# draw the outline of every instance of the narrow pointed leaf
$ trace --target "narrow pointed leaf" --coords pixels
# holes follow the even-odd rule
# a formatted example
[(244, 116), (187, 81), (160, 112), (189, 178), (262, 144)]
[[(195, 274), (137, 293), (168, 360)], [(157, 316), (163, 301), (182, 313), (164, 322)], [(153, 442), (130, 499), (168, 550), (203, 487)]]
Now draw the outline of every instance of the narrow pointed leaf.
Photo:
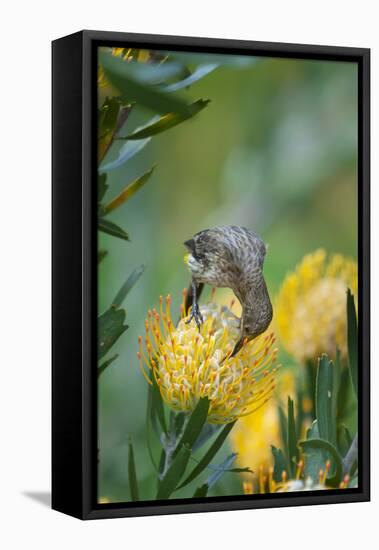
[(126, 281), (120, 289), (112, 302), (112, 306), (117, 308), (121, 306), (123, 302), (127, 295), (138, 280), (144, 271), (144, 265), (142, 265), (138, 268), (134, 269), (132, 273), (131, 273)]
[(355, 394), (357, 397), (358, 385), (358, 330), (357, 319), (354, 301), (354, 297), (348, 288), (347, 295), (347, 330), (348, 350), (348, 354), (350, 373)]
[(160, 482), (158, 491), (156, 499), (168, 499), (173, 492), (180, 481), (185, 471), (191, 454), (191, 450), (187, 445), (183, 445), (177, 454), (174, 458), (164, 477)]
[(287, 429), (287, 441), (289, 457), (289, 465), (291, 472), (292, 478), (295, 474), (296, 466), (298, 459), (298, 453), (296, 432), (296, 428), (294, 414), (294, 404), (291, 398), (288, 396), (288, 406)]
[(155, 459), (153, 453), (151, 439), (152, 431), (152, 427), (156, 432), (156, 428), (153, 424), (154, 419), (152, 413), (152, 395), (153, 389), (152, 384), (148, 384), (147, 393), (147, 400), (146, 423), (146, 435), (147, 447), (150, 459), (153, 467), (156, 472), (158, 472), (158, 467)]
[(189, 112), (187, 104), (182, 100), (174, 96), (168, 94), (147, 83), (143, 83), (136, 73), (132, 74), (133, 68), (128, 67), (128, 64), (123, 59), (112, 56), (110, 53), (102, 51), (99, 56), (99, 60), (103, 67), (106, 76), (109, 80), (119, 91), (124, 101), (132, 102), (134, 101), (147, 108), (163, 114), (170, 112), (175, 112), (186, 115)]
[(224, 473), (228, 471), (231, 466), (234, 462), (237, 456), (237, 453), (233, 453), (227, 457), (220, 465), (214, 467), (215, 470), (213, 474), (207, 479), (206, 483), (210, 489), (221, 477), (222, 477)]
[(137, 178), (123, 189), (119, 195), (118, 195), (107, 204), (104, 207), (103, 212), (105, 216), (120, 206), (131, 198), (148, 180), (152, 174), (155, 167), (153, 167), (141, 176)]
[(107, 360), (102, 363), (98, 368), (97, 371), (99, 377), (110, 364), (111, 364), (118, 358), (119, 354), (115, 354)]
[(151, 138), (148, 138), (139, 140), (133, 142), (129, 141), (120, 148), (117, 158), (114, 160), (104, 164), (99, 167), (99, 171), (103, 173), (107, 173), (112, 171), (120, 167), (127, 162), (132, 158), (146, 146), (149, 142)]
[(348, 451), (352, 443), (352, 439), (353, 439), (348, 428), (344, 425), (340, 425), (338, 429), (338, 449), (341, 455), (344, 456)]
[(197, 64), (212, 63), (216, 63), (221, 66), (235, 67), (240, 68), (248, 68), (253, 66), (261, 60), (261, 58), (248, 55), (244, 56), (240, 55), (235, 55), (207, 53), (199, 53), (193, 52), (189, 53), (185, 52), (170, 52), (168, 51), (163, 53), (165, 53), (171, 56), (171, 59), (180, 61), (186, 64), (192, 63)]
[(304, 417), (303, 404), (303, 393), (302, 389), (298, 384), (298, 388), (296, 394), (297, 409), (296, 422), (296, 430), (297, 440), (301, 438)]
[(210, 64), (199, 65), (190, 75), (183, 79), (177, 82), (171, 84), (165, 85), (161, 87), (164, 91), (169, 92), (173, 92), (187, 87), (195, 83), (206, 76), (213, 71), (218, 67), (218, 63), (208, 63)]
[(196, 489), (193, 495), (193, 498), (199, 498), (206, 497), (209, 487), (206, 483)]
[(98, 359), (102, 358), (114, 344), (123, 333), (127, 330), (128, 326), (124, 325), (125, 315), (125, 311), (121, 309), (117, 310), (111, 308), (98, 317)]
[(101, 202), (105, 194), (109, 187), (110, 186), (106, 183), (107, 175), (105, 174), (100, 174), (98, 177), (98, 202)]
[(316, 450), (328, 454), (331, 458), (335, 468), (335, 474), (331, 477), (327, 478), (327, 483), (335, 487), (338, 487), (342, 479), (343, 473), (343, 467), (342, 458), (335, 447), (329, 442), (325, 440), (321, 439), (307, 439), (309, 440), (300, 441), (299, 444), (303, 450), (304, 454), (312, 454), (312, 451)]
[(222, 430), (214, 442), (210, 447), (203, 457), (185, 480), (178, 488), (183, 487), (189, 483), (204, 471), (204, 470), (211, 462), (217, 453), (218, 452), (234, 426), (236, 421), (227, 424)]
[(167, 425), (164, 410), (163, 402), (161, 394), (154, 376), (151, 372), (152, 388), (152, 414), (156, 416), (162, 428), (163, 432), (167, 433)]
[(194, 452), (198, 450), (211, 438), (218, 432), (222, 429), (222, 425), (217, 425), (206, 422), (203, 427), (198, 437), (192, 447), (192, 449)]
[(316, 382), (316, 414), (320, 438), (328, 441), (334, 445), (336, 441), (336, 419), (333, 413), (336, 407), (334, 402), (337, 398), (333, 388), (334, 370), (333, 362), (328, 359), (327, 355), (323, 354), (319, 361)]
[(127, 233), (115, 223), (109, 221), (99, 217), (98, 222), (98, 229), (103, 232), (112, 236), (117, 237), (124, 240), (129, 240), (129, 237)]
[(288, 436), (287, 423), (287, 419), (281, 405), (279, 405), (278, 408), (279, 421), (281, 438), (282, 445), (284, 449), (284, 453), (287, 458), (288, 462), (289, 460), (288, 445)]
[(178, 436), (182, 433), (183, 428), (185, 420), (186, 415), (183, 412), (175, 413), (174, 426), (175, 435)]
[[(313, 483), (318, 483), (320, 470), (324, 469), (326, 463), (327, 457), (326, 453), (318, 449), (314, 449), (312, 452), (307, 455), (307, 459), (305, 460), (304, 471), (304, 475), (305, 479), (309, 477), (315, 482)], [(319, 433), (317, 424), (317, 420), (315, 420), (307, 431), (307, 440), (314, 439), (319, 439)]]
[(209, 101), (201, 99), (189, 105), (189, 110), (187, 114), (173, 113), (169, 113), (159, 118), (159, 119), (144, 126), (127, 136), (118, 138), (124, 140), (141, 140), (158, 134), (176, 126), (194, 116), (202, 110), (208, 105)]
[(129, 484), (131, 495), (131, 501), (139, 501), (139, 494), (137, 477), (136, 470), (134, 454), (133, 446), (131, 440), (129, 440), (128, 468), (128, 474)]
[(315, 397), (316, 375), (317, 371), (314, 360), (307, 360), (305, 365), (306, 383), (306, 392), (311, 404), (311, 408), (310, 415), (313, 420), (316, 416), (315, 405)]
[(100, 161), (103, 159), (111, 144), (116, 130), (118, 118), (121, 106), (116, 97), (106, 98), (106, 99), (98, 113), (98, 158)]
[(200, 398), (200, 399), (194, 410), (191, 415), (183, 434), (178, 444), (174, 453), (174, 457), (178, 453), (180, 449), (183, 445), (187, 445), (191, 448), (194, 443), (199, 435), (207, 419), (209, 408), (210, 403), (208, 397)]
[(106, 256), (107, 256), (108, 252), (107, 250), (98, 250), (98, 263), (99, 265)]
[(289, 472), (288, 463), (286, 458), (282, 450), (272, 445), (271, 448), (274, 459), (274, 470), (273, 477), (276, 482), (280, 482), (282, 479), (282, 474), (284, 470), (289, 478)]

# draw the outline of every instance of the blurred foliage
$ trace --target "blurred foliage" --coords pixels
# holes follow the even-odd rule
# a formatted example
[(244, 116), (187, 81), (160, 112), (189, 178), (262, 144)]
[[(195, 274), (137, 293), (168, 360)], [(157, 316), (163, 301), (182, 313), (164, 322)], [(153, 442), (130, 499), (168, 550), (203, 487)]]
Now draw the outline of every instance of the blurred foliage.
[[(152, 499), (175, 490), (174, 497), (241, 494), (243, 484), (237, 469), (232, 467), (237, 455), (224, 438), (217, 450), (217, 466), (212, 464), (222, 431), (208, 434), (206, 452), (200, 446), (191, 460), (185, 441), (177, 452), (178, 469), (170, 473), (163, 488), (157, 486), (157, 475), (149, 455), (158, 456), (162, 448), (161, 430), (176, 448), (179, 442), (173, 426), (179, 420), (146, 411), (146, 402), (159, 410), (156, 397), (146, 394), (146, 385), (137, 366), (137, 335), (143, 331), (145, 313), (158, 295), (170, 293), (178, 297), (190, 278), (181, 260), (184, 253), (182, 243), (200, 229), (214, 225), (241, 224), (256, 230), (270, 246), (264, 267), (270, 293), (274, 296), (287, 272), (310, 250), (320, 248), (357, 257), (357, 66), (350, 63), (208, 55), (104, 48), (100, 56), (98, 99), (99, 113), (99, 315), (104, 327), (111, 320), (113, 342), (101, 356), (99, 384), (99, 496), (111, 502), (139, 499)], [(330, 462), (328, 476), (337, 483), (340, 456), (342, 463), (351, 446), (356, 427), (356, 406), (347, 368), (341, 365), (337, 404), (338, 418), (335, 429), (319, 434), (317, 423), (306, 436), (300, 429), (318, 412), (310, 412), (304, 396), (281, 414), (283, 431), (274, 453), (276, 477), (287, 469), (294, 473), (294, 461), (304, 456), (308, 471)], [(140, 281), (127, 291), (127, 313), (115, 297), (142, 263), (146, 267)], [(280, 358), (288, 371), (298, 374), (297, 362), (281, 349)], [(317, 368), (314, 358), (309, 367), (309, 380), (315, 383)], [(201, 482), (196, 476), (187, 483), (197, 460)], [(311, 384), (297, 388), (296, 393), (311, 391)], [(350, 352), (349, 336), (349, 363), (354, 364), (354, 351)], [(349, 335), (354, 333), (354, 321), (350, 321)], [(173, 311), (179, 311), (179, 302), (174, 300)], [(150, 436), (150, 451), (146, 446), (147, 431)], [(234, 469), (236, 475), (219, 475)], [(322, 439), (327, 445), (308, 442)], [(331, 362), (324, 356), (322, 366)]]
[[(181, 123), (195, 115), (207, 106), (208, 100), (201, 99), (191, 105), (169, 93), (174, 85), (178, 90), (183, 82), (187, 85), (198, 80), (210, 71), (191, 72), (180, 63), (170, 61), (168, 56), (155, 55), (147, 50), (136, 50), (117, 48), (100, 48), (99, 53), (98, 84), (100, 93), (97, 125), (98, 129), (98, 231), (129, 242), (129, 234), (117, 224), (105, 217), (130, 200), (145, 183), (150, 179), (155, 167), (153, 167), (129, 183), (113, 198), (105, 202), (105, 195), (109, 194), (108, 172), (124, 165), (149, 142), (152, 136), (163, 132)], [(124, 323), (126, 312), (121, 306), (125, 298), (144, 271), (144, 265), (134, 270), (123, 285), (107, 310), (98, 317), (98, 360), (102, 359), (110, 350), (121, 336), (129, 327)], [(155, 118), (140, 128), (136, 128), (124, 137), (119, 136), (136, 104), (144, 106), (164, 114), (160, 117)], [(116, 140), (127, 141), (126, 145), (122, 148), (116, 163), (103, 165), (102, 162)], [(119, 357), (117, 353), (99, 365), (98, 373), (100, 374)], [(99, 264), (109, 251), (102, 249), (98, 257)], [(167, 84), (166, 78), (179, 77), (173, 84)], [(106, 90), (112, 94), (101, 97)]]

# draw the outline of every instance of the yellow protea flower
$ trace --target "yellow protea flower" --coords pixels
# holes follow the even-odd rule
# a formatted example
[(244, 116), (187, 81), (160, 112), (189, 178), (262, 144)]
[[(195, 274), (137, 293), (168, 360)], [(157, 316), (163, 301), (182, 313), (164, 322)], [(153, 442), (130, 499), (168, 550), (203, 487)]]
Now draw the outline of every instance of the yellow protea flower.
[(243, 417), (237, 424), (230, 435), (232, 447), (238, 454), (237, 459), (240, 466), (247, 466), (256, 472), (263, 467), (267, 469), (273, 464), (273, 459), (271, 445), (279, 448), (281, 444), (280, 427), (280, 422), (278, 410), (278, 406), (280, 402), (279, 396), (293, 396), (295, 392), (295, 379), (292, 371), (289, 370), (285, 371), (281, 371), (281, 376), (277, 379), (275, 396), (270, 400), (266, 407), (262, 408), (254, 415)]
[(145, 368), (152, 370), (163, 399), (172, 410), (188, 413), (192, 412), (201, 397), (209, 397), (210, 403), (208, 422), (215, 424), (225, 424), (256, 411), (268, 401), (274, 391), (277, 350), (274, 346), (274, 337), (272, 333), (260, 336), (254, 340), (244, 343), (243, 347), (235, 357), (229, 357), (239, 336), (239, 320), (227, 308), (211, 303), (200, 307), (204, 321), (199, 330), (194, 322), (187, 324), (183, 304), (181, 308), (181, 318), (177, 326), (172, 323), (170, 311), (170, 295), (165, 300), (165, 311), (161, 297), (159, 314), (156, 309), (149, 311), (145, 326), (145, 339), (139, 337), (140, 350), (138, 354), (142, 371), (146, 379), (151, 382)]
[[(302, 458), (297, 465), (295, 477), (288, 480), (286, 471), (282, 472), (280, 481), (274, 481), (274, 471), (273, 467), (265, 469), (261, 466), (257, 473), (257, 485), (250, 481), (245, 481), (242, 483), (243, 493), (249, 495), (256, 493), (266, 493), (299, 492), (322, 490), (326, 490), (331, 488), (327, 485), (327, 479), (330, 469), (330, 461), (326, 461), (325, 468), (321, 469), (316, 480), (309, 477), (305, 477), (304, 472), (304, 468), (305, 464)], [(350, 479), (349, 475), (345, 475), (339, 486), (340, 490), (348, 487)]]
[(338, 254), (333, 255), (327, 260), (326, 250), (320, 249), (310, 254), (306, 255), (294, 271), (287, 276), (281, 288), (276, 301), (276, 321), (280, 338), (285, 348), (300, 362), (317, 357), (323, 353), (333, 356), (337, 346), (344, 357), (347, 353), (346, 332), (346, 292), (349, 287), (355, 297), (357, 294), (358, 278), (356, 261)]

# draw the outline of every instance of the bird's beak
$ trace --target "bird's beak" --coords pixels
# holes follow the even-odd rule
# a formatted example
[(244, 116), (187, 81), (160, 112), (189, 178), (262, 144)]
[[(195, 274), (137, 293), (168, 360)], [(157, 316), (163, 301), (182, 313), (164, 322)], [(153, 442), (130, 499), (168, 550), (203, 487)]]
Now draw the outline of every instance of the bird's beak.
[(188, 250), (192, 253), (196, 252), (195, 251), (195, 243), (194, 239), (190, 239), (186, 241), (185, 240), (184, 244)]

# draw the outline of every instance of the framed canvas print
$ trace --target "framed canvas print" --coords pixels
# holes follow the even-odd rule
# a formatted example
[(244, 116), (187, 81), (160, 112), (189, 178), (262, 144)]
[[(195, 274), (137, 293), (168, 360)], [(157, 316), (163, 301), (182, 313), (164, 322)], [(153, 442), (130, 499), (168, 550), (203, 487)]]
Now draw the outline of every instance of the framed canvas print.
[(369, 500), (369, 50), (363, 49), (85, 31), (53, 41), (53, 399), (52, 508), (83, 519), (363, 501)]

